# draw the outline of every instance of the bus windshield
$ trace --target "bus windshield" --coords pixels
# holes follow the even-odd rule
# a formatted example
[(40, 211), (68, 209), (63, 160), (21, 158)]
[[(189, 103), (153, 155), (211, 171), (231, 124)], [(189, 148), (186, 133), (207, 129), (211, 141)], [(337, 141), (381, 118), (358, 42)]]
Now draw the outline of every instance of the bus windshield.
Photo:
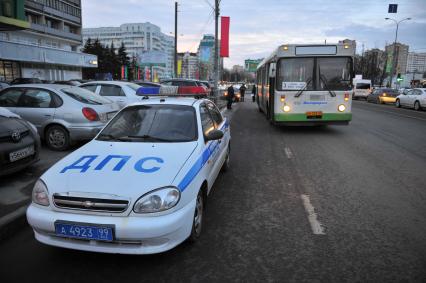
[(348, 57), (327, 57), (305, 58), (284, 58), (280, 60), (278, 64), (277, 81), (277, 89), (280, 90), (303, 90), (301, 89), (318, 91), (349, 90), (351, 87), (350, 83), (351, 75), (351, 59)]

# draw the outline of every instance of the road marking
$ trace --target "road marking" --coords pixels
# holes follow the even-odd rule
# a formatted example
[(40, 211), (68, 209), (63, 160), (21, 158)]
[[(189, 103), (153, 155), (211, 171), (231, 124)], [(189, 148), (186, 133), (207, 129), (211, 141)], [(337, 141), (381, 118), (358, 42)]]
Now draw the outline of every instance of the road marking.
[(293, 154), (290, 148), (286, 147), (284, 148), (285, 152), (285, 153), (288, 159), (291, 159), (293, 156)]
[(308, 218), (313, 234), (318, 235), (325, 235), (324, 227), (322, 225), (318, 220), (314, 208), (311, 203), (310, 200), (309, 195), (303, 194), (302, 193), (301, 197), (305, 209), (308, 215)]

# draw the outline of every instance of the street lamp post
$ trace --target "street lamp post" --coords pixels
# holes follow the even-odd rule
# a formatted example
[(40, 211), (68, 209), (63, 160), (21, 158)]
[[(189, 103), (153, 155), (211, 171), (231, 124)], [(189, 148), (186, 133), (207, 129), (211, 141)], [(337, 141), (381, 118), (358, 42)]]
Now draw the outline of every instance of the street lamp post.
[(384, 19), (387, 20), (391, 20), (395, 22), (396, 26), (395, 38), (393, 48), (392, 62), (390, 76), (390, 87), (392, 87), (393, 74), (395, 69), (397, 65), (396, 51), (396, 46), (398, 34), (399, 24), (404, 21), (411, 20), (411, 18), (406, 18), (399, 21), (396, 20), (392, 18), (388, 18), (388, 17)]

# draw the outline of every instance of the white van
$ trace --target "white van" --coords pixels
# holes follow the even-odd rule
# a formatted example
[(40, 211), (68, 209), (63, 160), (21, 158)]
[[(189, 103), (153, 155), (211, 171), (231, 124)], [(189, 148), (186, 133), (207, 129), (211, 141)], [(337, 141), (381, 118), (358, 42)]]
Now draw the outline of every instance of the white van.
[(367, 99), (367, 96), (370, 94), (371, 90), (371, 80), (361, 79), (357, 80), (354, 80), (353, 83), (354, 86), (353, 91), (353, 99), (355, 99), (362, 98)]

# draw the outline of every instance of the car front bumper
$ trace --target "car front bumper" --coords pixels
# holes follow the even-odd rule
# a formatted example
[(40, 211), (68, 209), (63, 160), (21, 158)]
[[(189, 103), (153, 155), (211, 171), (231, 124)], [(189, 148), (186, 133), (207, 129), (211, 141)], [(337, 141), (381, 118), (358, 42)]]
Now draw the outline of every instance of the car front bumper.
[[(163, 252), (173, 248), (187, 239), (191, 232), (196, 202), (194, 198), (189, 204), (178, 210), (167, 215), (155, 216), (116, 216), (79, 214), (54, 211), (31, 204), (27, 210), (27, 219), (34, 231), (36, 239), (40, 242), (49, 245), (66, 248), (86, 251), (107, 253), (130, 254), (150, 254)], [(114, 226), (114, 241), (110, 242), (67, 238), (55, 235), (55, 221), (60, 221), (101, 225), (110, 225)]]

